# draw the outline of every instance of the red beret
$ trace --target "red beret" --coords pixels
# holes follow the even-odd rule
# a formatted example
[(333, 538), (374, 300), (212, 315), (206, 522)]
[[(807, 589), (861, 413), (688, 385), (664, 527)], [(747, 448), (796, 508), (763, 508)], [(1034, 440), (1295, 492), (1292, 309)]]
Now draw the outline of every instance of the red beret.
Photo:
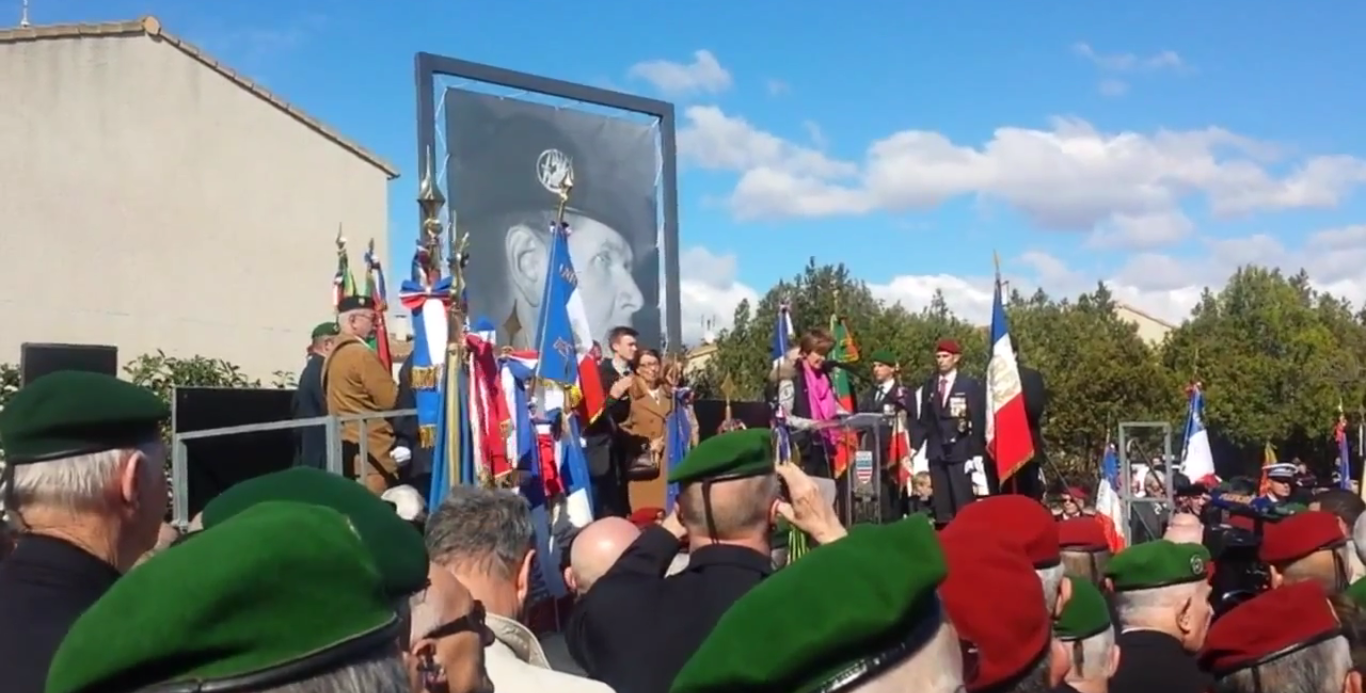
[(1212, 624), (1199, 658), (1205, 670), (1219, 677), (1262, 662), (1269, 655), (1281, 656), (1315, 643), (1340, 632), (1340, 624), (1322, 588), (1316, 582), (1299, 582), (1273, 589), (1235, 607)]
[(936, 344), (936, 353), (947, 353), (956, 355), (961, 354), (961, 349), (959, 345), (955, 340), (949, 339), (940, 339)]
[(647, 507), (634, 510), (629, 517), (629, 521), (638, 527), (645, 527), (658, 522), (665, 511), (660, 508)]
[(1055, 567), (1060, 562), (1059, 523), (1048, 509), (1036, 501), (1021, 495), (999, 495), (977, 500), (963, 508), (944, 531), (965, 532), (979, 538), (996, 535), (1024, 548), (1027, 557), (1036, 569)]
[(1235, 515), (1226, 519), (1229, 526), (1249, 531), (1255, 531), (1256, 522), (1251, 518), (1245, 516)]
[(1067, 488), (1067, 494), (1076, 500), (1086, 500), (1088, 496), (1084, 488), (1073, 486)]
[(1259, 556), (1260, 561), (1272, 564), (1283, 564), (1295, 561), (1317, 551), (1327, 549), (1343, 543), (1346, 539), (1336, 515), (1326, 511), (1304, 511), (1265, 526)]
[(1062, 521), (1058, 523), (1059, 546), (1063, 549), (1079, 549), (1091, 551), (1109, 550), (1109, 544), (1106, 536), (1098, 520), (1092, 517), (1080, 517)]
[(998, 537), (959, 534), (955, 537), (941, 532), (941, 540), (948, 568), (948, 576), (939, 589), (941, 600), (960, 638), (975, 645), (978, 659), (975, 678), (966, 682), (969, 692), (992, 687), (1022, 674), (1046, 652), (1051, 639), (1051, 620), (1041, 596), (1039, 579), (1020, 548)]

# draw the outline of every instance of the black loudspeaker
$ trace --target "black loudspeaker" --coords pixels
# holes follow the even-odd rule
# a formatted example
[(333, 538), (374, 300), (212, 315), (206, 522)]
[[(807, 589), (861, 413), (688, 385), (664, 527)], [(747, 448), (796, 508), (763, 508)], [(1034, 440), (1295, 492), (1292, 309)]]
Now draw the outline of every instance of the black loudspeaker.
[[(303, 429), (285, 429), (186, 440), (189, 512), (191, 517), (200, 512), (209, 501), (238, 482), (291, 467), (295, 456), (296, 444), (295, 436)], [(291, 418), (292, 389), (208, 388), (179, 387), (174, 390), (175, 433), (185, 433), (228, 427), (287, 420)]]
[(20, 367), (22, 384), (27, 384), (44, 375), (57, 371), (70, 370), (100, 373), (116, 377), (118, 373), (118, 350), (115, 346), (39, 343), (22, 343), (21, 348), (21, 358)]

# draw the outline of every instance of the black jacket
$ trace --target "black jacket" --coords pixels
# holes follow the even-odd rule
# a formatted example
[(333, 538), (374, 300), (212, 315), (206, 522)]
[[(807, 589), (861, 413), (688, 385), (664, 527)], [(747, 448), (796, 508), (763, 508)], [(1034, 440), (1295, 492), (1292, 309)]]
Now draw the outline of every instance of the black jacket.
[(73, 623), (115, 583), (121, 575), (110, 565), (64, 540), (38, 535), (25, 535), (19, 541), (13, 553), (0, 564), (0, 675), (5, 693), (43, 693), (52, 657)]
[(1177, 638), (1155, 631), (1138, 630), (1120, 633), (1116, 641), (1122, 653), (1118, 669), (1109, 682), (1109, 692), (1114, 693), (1205, 693), (1211, 689), (1212, 679), (1200, 670), (1194, 656), (1184, 650)]
[[(310, 353), (305, 366), (300, 374), (297, 386), (291, 405), (292, 419), (304, 419), (328, 415), (325, 395), (322, 385), (322, 367), (325, 359), (321, 354)], [(322, 469), (326, 468), (326, 428), (319, 425), (294, 429), (297, 460), (297, 464)]]
[[(985, 453), (986, 410), (985, 392), (981, 383), (960, 371), (955, 376), (946, 397), (942, 400), (938, 395), (939, 375), (931, 376), (923, 386), (919, 416), (912, 427), (912, 442), (914, 446), (926, 445), (926, 457), (931, 462), (962, 463)], [(962, 418), (953, 416), (952, 405), (953, 401), (961, 401), (967, 413)]]
[(667, 693), (674, 679), (730, 606), (773, 571), (771, 558), (750, 549), (727, 545), (710, 545), (692, 553), (687, 568), (675, 576), (663, 577), (680, 547), (679, 542), (661, 526), (648, 527), (613, 566), (577, 603), (565, 633), (571, 657), (593, 678), (604, 682), (620, 693)]

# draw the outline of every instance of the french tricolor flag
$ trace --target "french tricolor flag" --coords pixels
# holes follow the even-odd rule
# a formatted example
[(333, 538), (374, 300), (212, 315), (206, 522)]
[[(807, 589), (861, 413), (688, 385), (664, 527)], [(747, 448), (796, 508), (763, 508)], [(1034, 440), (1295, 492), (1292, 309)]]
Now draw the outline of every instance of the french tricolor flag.
[(536, 349), (538, 357), (537, 378), (563, 386), (568, 397), (568, 411), (577, 411), (584, 426), (595, 420), (603, 411), (606, 401), (596, 361), (590, 353), (593, 345), (592, 331), (579, 287), (568, 244), (568, 225), (551, 226), (552, 239), (549, 270), (544, 291)]
[(991, 329), (991, 352), (988, 364), (986, 383), (986, 444), (988, 453), (994, 461), (1000, 482), (1004, 482), (1034, 456), (1034, 447), (1027, 419), (1018, 363), (1010, 338), (1002, 291), (1002, 284), (998, 272), (995, 288)]

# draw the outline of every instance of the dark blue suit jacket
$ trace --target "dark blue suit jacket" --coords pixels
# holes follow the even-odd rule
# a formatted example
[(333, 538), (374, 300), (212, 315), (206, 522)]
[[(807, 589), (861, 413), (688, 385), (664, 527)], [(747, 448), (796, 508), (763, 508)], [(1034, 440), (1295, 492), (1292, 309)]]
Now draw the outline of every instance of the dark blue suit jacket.
[[(984, 455), (986, 415), (985, 393), (981, 382), (958, 371), (945, 399), (938, 397), (939, 376), (935, 374), (923, 385), (920, 414), (913, 428), (913, 445), (926, 444), (926, 458), (932, 462), (965, 463), (973, 457)], [(950, 403), (960, 398), (966, 408), (966, 415), (961, 419), (952, 415)]]

